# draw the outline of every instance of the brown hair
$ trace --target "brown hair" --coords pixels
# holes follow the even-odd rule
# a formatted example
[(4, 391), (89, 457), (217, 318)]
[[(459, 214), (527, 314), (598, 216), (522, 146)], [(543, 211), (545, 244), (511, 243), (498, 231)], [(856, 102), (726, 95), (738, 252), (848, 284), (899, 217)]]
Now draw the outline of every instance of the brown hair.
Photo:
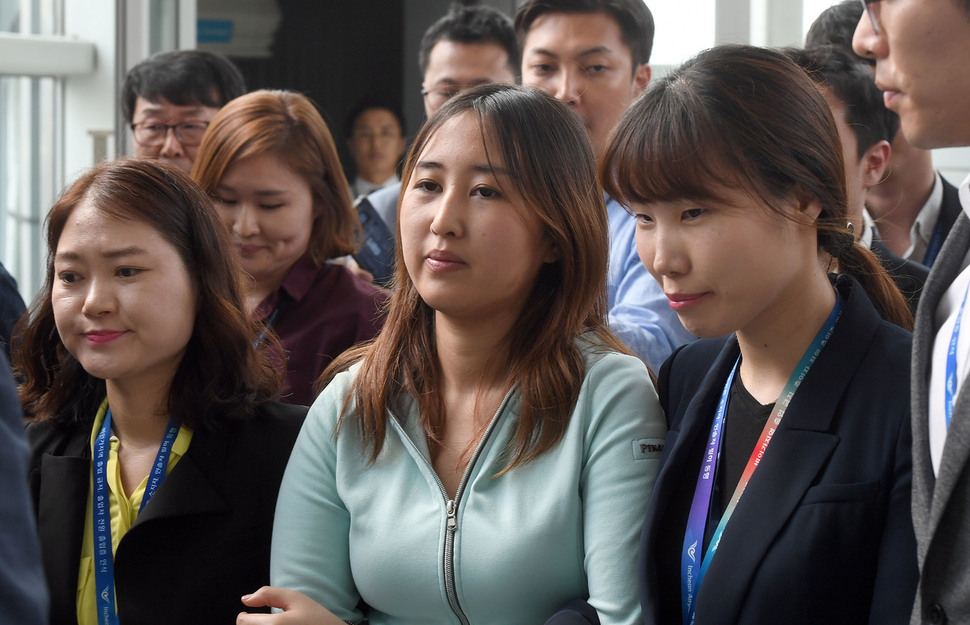
[(120, 220), (145, 222), (159, 232), (177, 251), (197, 291), (197, 313), (194, 329), (169, 389), (168, 408), (172, 419), (189, 427), (214, 426), (222, 419), (251, 416), (253, 404), (274, 397), (281, 384), (280, 376), (253, 344), (257, 329), (244, 310), (238, 281), (239, 269), (227, 233), (205, 194), (182, 171), (157, 159), (124, 159), (99, 165), (84, 174), (61, 195), (45, 219), (48, 252), (46, 282), (20, 324), (13, 352), (13, 364), (23, 380), (19, 392), (25, 408), (35, 415), (63, 423), (90, 423), (106, 393), (104, 380), (92, 377), (66, 349), (56, 329), (51, 298), (55, 278), (53, 260), (62, 231), (75, 208), (86, 201), (104, 215)]
[[(560, 254), (557, 262), (544, 264), (520, 317), (510, 331), (509, 379), (517, 381), (521, 396), (520, 422), (510, 448), (512, 459), (505, 470), (532, 460), (555, 446), (564, 434), (585, 374), (584, 360), (576, 341), (581, 334), (604, 348), (628, 353), (606, 326), (606, 276), (609, 242), (604, 198), (595, 178), (594, 161), (585, 130), (577, 116), (563, 104), (541, 91), (505, 85), (486, 85), (458, 94), (432, 116), (418, 134), (404, 167), (405, 192), (416, 163), (426, 145), (447, 120), (470, 113), (480, 126), (483, 144), (495, 149), (505, 168), (511, 171), (529, 210), (534, 210)], [(434, 311), (421, 298), (405, 268), (401, 247), (398, 243), (394, 291), (383, 330), (372, 343), (340, 356), (321, 377), (321, 384), (359, 359), (363, 361), (347, 400), (356, 400), (356, 412), (349, 416), (346, 405), (341, 419), (356, 418), (364, 444), (372, 447), (372, 460), (380, 452), (385, 437), (387, 408), (396, 397), (415, 397), (426, 434), (434, 439), (434, 426), (443, 417), (434, 329)]]
[(799, 191), (817, 199), (822, 207), (816, 223), (819, 248), (836, 260), (840, 270), (859, 281), (883, 318), (911, 331), (913, 317), (900, 292), (872, 252), (854, 241), (846, 226), (846, 186), (841, 143), (830, 109), (813, 81), (797, 64), (776, 50), (740, 45), (726, 45), (707, 50), (657, 81), (633, 103), (618, 124), (600, 161), (599, 174), (606, 192), (623, 204), (683, 200), (717, 200), (716, 188), (744, 187), (774, 211), (781, 213), (780, 201)]
[(212, 194), (233, 161), (270, 152), (284, 161), (292, 170), (305, 178), (313, 191), (315, 213), (308, 250), (315, 264), (320, 267), (326, 259), (353, 253), (357, 248), (357, 238), (360, 226), (332, 136), (325, 122), (313, 104), (306, 96), (294, 92), (260, 90), (234, 99), (219, 111), (206, 131), (192, 170), (192, 177), (207, 193)]

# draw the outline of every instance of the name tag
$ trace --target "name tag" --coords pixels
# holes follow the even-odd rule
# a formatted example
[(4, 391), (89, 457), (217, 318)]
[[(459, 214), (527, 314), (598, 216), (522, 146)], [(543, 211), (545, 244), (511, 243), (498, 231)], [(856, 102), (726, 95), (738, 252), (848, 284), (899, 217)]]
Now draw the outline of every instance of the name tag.
[(637, 439), (633, 441), (633, 456), (635, 460), (659, 459), (664, 449), (665, 440), (662, 438), (646, 438), (644, 439)]

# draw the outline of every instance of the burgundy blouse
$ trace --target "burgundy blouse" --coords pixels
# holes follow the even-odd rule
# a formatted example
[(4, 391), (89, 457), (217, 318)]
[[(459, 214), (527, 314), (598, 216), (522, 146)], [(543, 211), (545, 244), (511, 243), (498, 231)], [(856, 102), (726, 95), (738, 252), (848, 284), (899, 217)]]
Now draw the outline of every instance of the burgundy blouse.
[(260, 303), (255, 312), (255, 318), (264, 321), (279, 338), (286, 353), (286, 371), (281, 400), (293, 404), (311, 405), (314, 396), (311, 386), (334, 358), (358, 342), (369, 339), (376, 335), (384, 322), (383, 307), (389, 296), (386, 292), (356, 276), (342, 264), (324, 263), (322, 267), (316, 267), (308, 256), (296, 262), (279, 288)]

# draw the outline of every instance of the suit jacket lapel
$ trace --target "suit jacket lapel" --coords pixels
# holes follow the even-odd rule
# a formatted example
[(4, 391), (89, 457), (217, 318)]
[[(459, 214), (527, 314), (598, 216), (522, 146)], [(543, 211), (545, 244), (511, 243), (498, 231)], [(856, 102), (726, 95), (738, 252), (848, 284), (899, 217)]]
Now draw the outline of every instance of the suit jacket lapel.
[(91, 460), (88, 450), (90, 430), (82, 427), (72, 434), (65, 450), (65, 455), (44, 455), (41, 460), (41, 471), (42, 479), (38, 499), (38, 530), (42, 547), (42, 557), (51, 594), (51, 623), (70, 623), (76, 620), (76, 596), (87, 499), (91, 482)]
[[(707, 437), (721, 391), (730, 370), (740, 353), (737, 340), (731, 337), (712, 363), (682, 415), (681, 419), (666, 437), (664, 457), (649, 503), (642, 537), (640, 558), (642, 574), (640, 586), (645, 610), (658, 610), (659, 600), (656, 593), (660, 586), (657, 559), (654, 554), (660, 547), (657, 540), (667, 538), (659, 534), (665, 511), (676, 497), (681, 496), (680, 491), (684, 484), (695, 484), (697, 477), (697, 467), (688, 466), (693, 450), (703, 443), (699, 440)], [(655, 613), (645, 620), (650, 622), (657, 617)], [(678, 538), (682, 544), (683, 536), (682, 532)]]
[[(970, 414), (970, 389), (965, 379), (955, 400), (954, 413), (961, 416), (953, 419), (947, 432), (939, 473), (935, 478), (935, 484), (932, 488), (932, 499), (930, 503), (927, 529), (930, 536), (934, 533), (963, 469), (967, 462), (970, 451)], [(945, 291), (960, 272), (963, 259), (970, 244), (970, 223), (965, 214), (961, 214), (947, 242), (952, 243), (953, 253), (946, 258), (948, 279), (945, 285), (940, 285)], [(928, 450), (928, 418), (919, 421), (919, 429), (926, 430), (927, 465), (932, 477), (932, 468)], [(932, 327), (929, 337), (929, 358), (932, 359), (932, 347), (936, 328)], [(928, 397), (924, 406), (928, 409)]]
[(838, 444), (838, 436), (829, 432), (838, 404), (851, 382), (878, 325), (878, 316), (870, 305), (865, 307), (850, 293), (835, 331), (793, 398), (779, 427), (726, 528), (698, 595), (697, 621), (709, 623), (735, 623), (758, 567), (826, 462)]
[(226, 438), (201, 429), (194, 433), (192, 441), (187, 452), (165, 478), (130, 530), (156, 519), (185, 515), (219, 513), (229, 510), (229, 505), (216, 485), (231, 476), (225, 476)]
[[(957, 419), (951, 425), (944, 451), (944, 463), (955, 470), (941, 472), (939, 485), (933, 472), (929, 446), (928, 414), (929, 400), (929, 375), (937, 327), (934, 318), (942, 297), (960, 271), (966, 251), (970, 244), (970, 223), (965, 214), (961, 212), (944, 244), (925, 285), (915, 320), (911, 393), (911, 403), (913, 423), (913, 512), (914, 526), (917, 536), (926, 537), (931, 536), (954, 485), (957, 473), (965, 461), (970, 439), (970, 419)], [(955, 413), (970, 414), (970, 392), (965, 383), (955, 401)], [(920, 539), (921, 550), (925, 543)]]
[(958, 189), (943, 178), (943, 193), (941, 202), (940, 213), (938, 219), (944, 232), (949, 232), (959, 215), (963, 212), (960, 202)]
[[(698, 596), (697, 622), (730, 624), (736, 622), (760, 563), (802, 498), (820, 469), (837, 445), (838, 437), (825, 433), (785, 429), (784, 422), (754, 475), (725, 530), (717, 552), (711, 563)], [(791, 566), (800, 566), (796, 561)]]
[[(670, 446), (669, 457), (662, 471), (674, 475), (680, 475), (687, 469), (686, 464), (698, 443), (698, 439), (707, 439), (722, 389), (729, 374), (740, 353), (737, 340), (732, 336), (710, 367), (709, 372), (705, 375), (697, 389), (696, 393), (690, 401), (677, 428), (676, 437)], [(657, 484), (669, 484), (673, 489), (679, 487), (679, 480), (675, 479), (661, 480), (658, 475)], [(691, 476), (691, 483), (695, 482), (697, 475)], [(669, 491), (666, 498), (672, 497), (674, 493)]]

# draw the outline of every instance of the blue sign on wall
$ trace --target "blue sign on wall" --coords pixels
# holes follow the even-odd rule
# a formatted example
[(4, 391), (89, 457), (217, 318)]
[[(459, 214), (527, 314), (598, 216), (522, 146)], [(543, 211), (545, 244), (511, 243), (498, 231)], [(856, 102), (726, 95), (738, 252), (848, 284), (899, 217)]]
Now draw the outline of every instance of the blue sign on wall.
[(197, 21), (197, 41), (200, 43), (228, 43), (232, 41), (233, 36), (234, 24), (232, 20), (203, 20), (201, 19)]

